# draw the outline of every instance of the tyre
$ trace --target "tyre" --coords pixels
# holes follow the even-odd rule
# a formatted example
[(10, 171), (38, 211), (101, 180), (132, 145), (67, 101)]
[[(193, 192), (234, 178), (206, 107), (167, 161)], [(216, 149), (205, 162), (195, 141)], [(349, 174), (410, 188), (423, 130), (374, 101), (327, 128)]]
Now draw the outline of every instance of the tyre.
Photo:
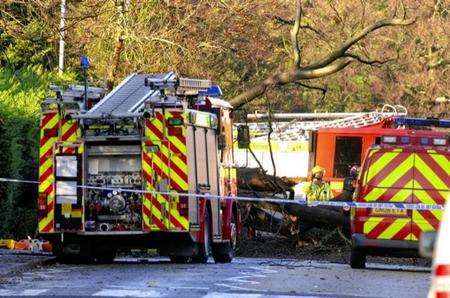
[(94, 258), (96, 259), (97, 263), (104, 264), (112, 264), (116, 256), (116, 250), (114, 249), (103, 249), (95, 252), (95, 254)]
[(88, 264), (92, 263), (93, 259), (88, 257), (84, 253), (86, 249), (86, 245), (82, 244), (68, 243), (70, 244), (58, 242), (52, 242), (53, 250), (53, 254), (56, 258), (57, 261), (63, 264)]
[(219, 246), (216, 250), (217, 251), (213, 251), (213, 257), (215, 262), (218, 263), (229, 263), (232, 261), (236, 247), (237, 243), (237, 227), (235, 217), (233, 213), (230, 225), (231, 233), (231, 237), (230, 242), (224, 244)]
[(358, 269), (362, 269), (366, 267), (366, 253), (361, 249), (359, 249), (352, 247), (350, 258), (350, 264), (351, 268)]
[(186, 264), (192, 262), (192, 257), (180, 256), (170, 256), (170, 260), (172, 263), (181, 264)]
[(203, 231), (203, 235), (204, 239), (203, 243), (199, 243), (199, 250), (197, 254), (193, 257), (193, 262), (198, 263), (202, 263), (206, 264), (209, 258), (209, 257), (211, 250), (211, 239), (212, 241), (211, 232), (211, 224), (209, 211), (206, 207), (205, 214), (205, 223)]

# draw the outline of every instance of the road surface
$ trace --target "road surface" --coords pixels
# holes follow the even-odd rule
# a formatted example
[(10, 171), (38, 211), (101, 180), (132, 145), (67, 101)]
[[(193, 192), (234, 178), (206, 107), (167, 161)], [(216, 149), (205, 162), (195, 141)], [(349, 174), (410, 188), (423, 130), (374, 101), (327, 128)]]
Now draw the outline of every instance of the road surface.
[(112, 265), (72, 265), (54, 264), (39, 268), (0, 281), (0, 296), (47, 296), (51, 295), (109, 297), (226, 297), (248, 298), (269, 297), (380, 297), (425, 297), (430, 281), (430, 268), (371, 264), (364, 270), (353, 270), (348, 265), (313, 261), (298, 261), (294, 260), (237, 258), (230, 264), (171, 264), (168, 260), (160, 258), (148, 259), (117, 258)]

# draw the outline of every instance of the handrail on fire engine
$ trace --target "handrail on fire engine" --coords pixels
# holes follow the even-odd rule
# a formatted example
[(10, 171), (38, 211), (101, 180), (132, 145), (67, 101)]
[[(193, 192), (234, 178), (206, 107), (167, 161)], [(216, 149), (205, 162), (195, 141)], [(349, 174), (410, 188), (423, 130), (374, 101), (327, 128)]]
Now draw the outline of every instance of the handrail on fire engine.
[(93, 119), (91, 120), (98, 119), (115, 119), (132, 118), (136, 118), (143, 117), (147, 118), (151, 117), (151, 112), (147, 111), (146, 111), (142, 113), (116, 113), (108, 114), (104, 113), (100, 114), (68, 114), (64, 117), (68, 120), (73, 119)]

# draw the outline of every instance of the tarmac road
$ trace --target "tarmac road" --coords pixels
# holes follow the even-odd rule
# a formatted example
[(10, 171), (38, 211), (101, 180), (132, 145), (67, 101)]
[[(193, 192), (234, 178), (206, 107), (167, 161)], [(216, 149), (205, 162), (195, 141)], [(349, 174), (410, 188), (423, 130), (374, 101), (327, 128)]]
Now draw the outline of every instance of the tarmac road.
[(235, 258), (231, 264), (171, 264), (168, 260), (160, 258), (152, 259), (118, 259), (111, 265), (72, 265), (54, 264), (34, 269), (0, 281), (0, 296), (49, 296), (146, 297), (229, 297), (246, 298), (269, 297), (406, 297), (425, 297), (430, 281), (430, 269), (421, 267), (368, 264), (369, 269), (361, 270), (353, 270), (348, 265), (313, 261), (301, 261), (281, 259), (265, 259)]

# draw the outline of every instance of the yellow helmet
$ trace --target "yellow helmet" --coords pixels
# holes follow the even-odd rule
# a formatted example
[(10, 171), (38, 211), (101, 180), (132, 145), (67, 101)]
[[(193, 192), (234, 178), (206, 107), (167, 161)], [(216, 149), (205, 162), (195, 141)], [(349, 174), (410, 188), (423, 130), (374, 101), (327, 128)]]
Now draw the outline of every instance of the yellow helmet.
[(313, 176), (319, 173), (325, 174), (325, 169), (319, 166), (315, 166), (311, 171), (311, 175)]

